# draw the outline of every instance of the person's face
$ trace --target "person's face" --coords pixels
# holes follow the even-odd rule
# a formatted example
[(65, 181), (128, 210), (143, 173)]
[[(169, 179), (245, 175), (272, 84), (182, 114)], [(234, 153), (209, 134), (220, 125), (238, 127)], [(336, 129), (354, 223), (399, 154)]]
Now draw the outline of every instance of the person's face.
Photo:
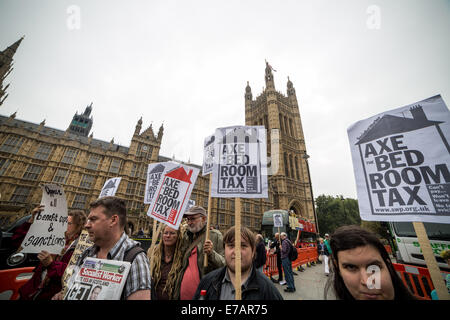
[[(393, 300), (395, 295), (391, 277), (386, 265), (377, 249), (371, 245), (367, 245), (352, 249), (344, 250), (338, 252), (339, 272), (348, 290), (356, 300)], [(374, 269), (378, 271), (373, 274), (369, 271)], [(370, 286), (375, 287), (370, 290)]]
[(98, 207), (91, 209), (85, 226), (89, 234), (90, 240), (97, 244), (103, 240), (108, 240), (111, 236), (111, 230), (116, 223), (118, 223), (118, 215), (113, 215), (110, 217), (103, 213), (104, 207), (99, 205)]
[[(245, 238), (241, 236), (241, 272), (244, 273), (250, 269), (252, 265), (255, 252), (255, 250), (251, 248), (250, 244), (248, 242)], [(225, 256), (226, 264), (228, 268), (231, 272), (235, 273), (235, 243), (234, 241), (231, 243), (225, 243)]]
[(190, 232), (194, 233), (198, 233), (205, 225), (206, 221), (206, 217), (204, 215), (198, 214), (194, 214), (196, 215), (191, 215), (187, 216), (186, 221), (187, 219), (187, 227)]
[(73, 217), (72, 216), (68, 216), (67, 231), (67, 236), (70, 237), (74, 235), (76, 231), (76, 225), (73, 221)]
[(165, 227), (163, 234), (163, 242), (165, 246), (173, 246), (175, 245), (178, 238), (177, 230), (173, 229), (169, 227)]
[(92, 292), (90, 298), (90, 300), (97, 300), (99, 294), (101, 290), (100, 288), (95, 288)]

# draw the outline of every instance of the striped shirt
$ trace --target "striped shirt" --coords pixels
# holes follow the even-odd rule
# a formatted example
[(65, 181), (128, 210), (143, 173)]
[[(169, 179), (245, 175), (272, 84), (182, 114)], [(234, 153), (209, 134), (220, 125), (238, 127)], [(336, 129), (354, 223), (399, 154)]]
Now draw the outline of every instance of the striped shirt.
[[(143, 251), (136, 256), (131, 266), (124, 289), (122, 296), (123, 299), (126, 299), (133, 293), (140, 290), (151, 290), (151, 278), (150, 274), (149, 261), (146, 254)], [(123, 261), (125, 253), (128, 249), (140, 244), (127, 236), (125, 232), (124, 232), (118, 241), (107, 254), (107, 259), (112, 260)], [(91, 248), (86, 249), (88, 255), (82, 254), (75, 265), (82, 266), (84, 261), (83, 257), (96, 257), (99, 250), (98, 246), (94, 244)]]

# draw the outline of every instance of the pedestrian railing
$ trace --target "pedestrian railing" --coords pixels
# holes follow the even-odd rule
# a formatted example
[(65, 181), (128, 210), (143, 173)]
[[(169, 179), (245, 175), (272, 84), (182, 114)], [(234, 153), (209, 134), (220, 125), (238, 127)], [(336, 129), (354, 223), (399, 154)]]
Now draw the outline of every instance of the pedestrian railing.
[[(431, 291), (435, 289), (428, 269), (423, 267), (418, 267), (410, 265), (401, 264), (393, 263), (394, 268), (400, 276), (403, 282), (411, 291), (415, 296), (421, 299), (431, 300)], [(450, 272), (441, 271), (443, 278)]]
[[(34, 267), (24, 267), (22, 268), (10, 269), (4, 270), (0, 270), (0, 294), (2, 294), (2, 300), (17, 300), (19, 296), (19, 288), (22, 286), (31, 278)], [(5, 298), (7, 294), (10, 298)]]
[[(297, 248), (298, 256), (296, 260), (292, 262), (292, 269), (299, 267), (303, 265), (307, 265), (318, 260), (318, 255), (316, 247), (308, 247), (306, 248)], [(271, 277), (278, 274), (277, 262), (277, 258), (276, 254), (272, 254), (267, 251), (267, 256), (266, 263), (264, 267), (264, 272), (266, 276)]]

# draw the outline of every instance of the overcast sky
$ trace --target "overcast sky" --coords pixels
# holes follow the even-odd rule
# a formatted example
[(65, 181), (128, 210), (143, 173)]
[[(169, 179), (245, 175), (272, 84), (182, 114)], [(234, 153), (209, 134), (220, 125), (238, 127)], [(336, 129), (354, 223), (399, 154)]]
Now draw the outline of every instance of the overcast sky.
[(296, 90), (310, 164), (314, 196), (325, 194), (356, 198), (356, 190), (347, 132), (347, 128), (356, 121), (439, 94), (449, 106), (450, 100), (450, 2), (434, 0), (340, 1), (263, 0), (179, 1), (157, 0), (129, 1), (43, 1), (0, 0), (0, 51), (26, 35), (14, 58), (14, 69), (7, 79), (9, 96), (0, 110), (0, 114), (8, 116), (17, 110), (17, 119), (38, 123), (45, 119), (47, 126), (63, 130), (67, 128), (75, 112), (81, 112), (93, 101), (93, 138), (129, 146), (136, 123), (142, 115), (144, 130), (152, 123), (155, 133), (164, 122), (164, 135), (160, 154), (201, 165), (203, 139), (219, 127), (245, 124), (244, 101), (245, 85), (249, 81), (255, 99), (264, 87), (265, 58), (277, 70), (274, 75), (276, 89), (285, 94), (288, 75)]

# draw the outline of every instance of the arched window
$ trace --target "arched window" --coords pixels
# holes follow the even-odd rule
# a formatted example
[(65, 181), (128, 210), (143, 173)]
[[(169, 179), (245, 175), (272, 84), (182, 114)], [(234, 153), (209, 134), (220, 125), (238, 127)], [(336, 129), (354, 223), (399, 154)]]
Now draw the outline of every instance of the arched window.
[(288, 124), (287, 117), (284, 117), (284, 122), (285, 130), (287, 135), (291, 135), (291, 132), (290, 134)]
[(291, 136), (295, 136), (295, 133), (294, 132), (292, 119), (289, 119), (289, 124), (291, 135)]

